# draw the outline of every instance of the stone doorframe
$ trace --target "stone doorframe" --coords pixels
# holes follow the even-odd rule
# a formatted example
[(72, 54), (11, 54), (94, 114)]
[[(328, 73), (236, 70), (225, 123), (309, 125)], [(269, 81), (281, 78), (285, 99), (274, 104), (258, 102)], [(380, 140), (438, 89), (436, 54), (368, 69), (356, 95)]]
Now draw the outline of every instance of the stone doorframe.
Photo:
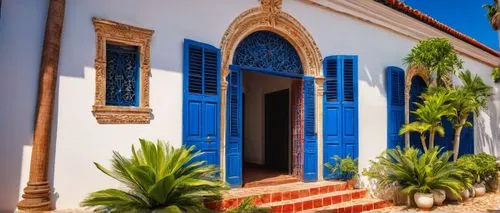
[(226, 79), (230, 71), (229, 66), (232, 62), (234, 53), (239, 43), (250, 34), (254, 32), (263, 30), (270, 31), (279, 35), (286, 39), (296, 50), (300, 58), (303, 68), (305, 76), (315, 76), (315, 81), (316, 95), (315, 114), (318, 151), (318, 180), (323, 177), (322, 171), (323, 165), (322, 149), (323, 139), (322, 135), (323, 129), (322, 119), (323, 111), (322, 113), (323, 106), (322, 102), (324, 77), (322, 71), (322, 56), (315, 42), (303, 25), (290, 15), (281, 10), (282, 6), (282, 0), (260, 0), (260, 6), (244, 11), (237, 17), (233, 21), (225, 32), (221, 41), (221, 77), (220, 128), (220, 159), (221, 177), (225, 182), (226, 155), (225, 151), (226, 133), (226, 107), (227, 89), (228, 83)]

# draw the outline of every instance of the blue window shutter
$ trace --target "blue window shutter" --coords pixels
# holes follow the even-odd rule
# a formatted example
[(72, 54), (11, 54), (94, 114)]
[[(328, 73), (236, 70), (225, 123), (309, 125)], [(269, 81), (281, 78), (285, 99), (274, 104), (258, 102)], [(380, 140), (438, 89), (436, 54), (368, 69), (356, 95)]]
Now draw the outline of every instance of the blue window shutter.
[(341, 56), (342, 65), (341, 67), (342, 73), (341, 77), (342, 81), (342, 94), (343, 94), (341, 106), (342, 106), (342, 127), (341, 125), (342, 133), (342, 157), (346, 157), (349, 156), (354, 158), (358, 157), (358, 91), (358, 60), (357, 56)]
[(228, 111), (227, 123), (226, 156), (226, 181), (232, 186), (242, 186), (242, 113), (242, 92), (241, 85), (242, 79), (241, 72), (237, 71), (231, 71), (227, 80), (229, 83), (227, 94), (227, 106), (226, 110)]
[[(335, 165), (335, 161), (331, 158), (335, 156), (342, 156), (341, 129), (342, 122), (341, 115), (341, 104), (340, 100), (341, 94), (341, 73), (340, 75), (341, 66), (340, 57), (335, 56), (332, 56), (325, 58), (323, 64), (325, 80), (324, 87), (325, 88), (323, 100), (323, 163), (329, 162), (331, 165)], [(332, 173), (325, 165), (323, 168), (323, 175), (325, 179), (339, 178), (339, 173)]]
[(304, 77), (304, 141), (304, 181), (317, 181), (317, 138), (315, 130), (315, 96), (314, 77)]
[(219, 149), (220, 135), (220, 98), (219, 94), (220, 70), (220, 53), (219, 49), (207, 44), (186, 39), (184, 42), (184, 59), (183, 68), (184, 72), (183, 89), (183, 145), (189, 147), (195, 145), (195, 151), (201, 151), (202, 153), (195, 161), (199, 160), (204, 161), (208, 164), (219, 166), (220, 162), (220, 153)]
[(387, 136), (388, 140), (387, 145), (388, 148), (394, 148), (398, 146), (404, 147), (404, 137), (399, 135), (399, 131), (404, 123), (404, 101), (405, 79), (405, 75), (404, 70), (398, 67), (391, 66), (386, 69), (387, 107), (388, 105), (387, 116), (387, 120), (388, 124), (387, 131)]

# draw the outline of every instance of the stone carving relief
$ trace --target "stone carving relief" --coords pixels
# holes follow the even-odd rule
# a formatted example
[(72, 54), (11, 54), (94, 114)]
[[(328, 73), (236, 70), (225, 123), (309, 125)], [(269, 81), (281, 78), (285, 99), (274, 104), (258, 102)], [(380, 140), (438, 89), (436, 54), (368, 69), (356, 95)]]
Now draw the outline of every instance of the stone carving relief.
[[(152, 111), (149, 106), (149, 79), (151, 70), (150, 61), (150, 48), (153, 32), (155, 31), (94, 17), (92, 20), (95, 28), (96, 38), (96, 56), (95, 60), (96, 80), (95, 101), (92, 111), (99, 124), (121, 124), (125, 123), (140, 124), (146, 124), (150, 122)], [(139, 50), (140, 66), (140, 82), (139, 107), (134, 107), (110, 106), (105, 104), (106, 96), (106, 44), (109, 43), (137, 46)]]

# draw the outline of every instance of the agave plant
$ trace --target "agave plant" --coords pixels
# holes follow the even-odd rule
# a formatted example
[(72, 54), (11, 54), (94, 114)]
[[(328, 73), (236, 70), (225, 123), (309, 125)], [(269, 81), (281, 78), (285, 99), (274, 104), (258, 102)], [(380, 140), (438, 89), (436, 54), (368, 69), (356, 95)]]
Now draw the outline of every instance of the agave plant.
[(113, 189), (107, 189), (94, 192), (90, 194), (81, 202), (81, 206), (88, 207), (94, 207), (96, 212), (198, 212), (206, 210), (203, 204), (205, 198), (220, 199), (221, 191), (227, 187), (216, 178), (217, 168), (202, 161), (192, 161), (202, 153), (193, 151), (194, 147), (184, 148), (175, 148), (160, 141), (155, 144), (150, 141), (140, 139), (140, 149), (136, 150), (132, 144), (132, 155), (129, 159), (115, 151), (112, 160), (112, 169), (107, 169), (98, 163), (94, 163), (100, 171), (124, 184), (127, 190)]
[(371, 161), (371, 165), (370, 169), (363, 172), (362, 174), (378, 181), (378, 186), (384, 188), (396, 184), (400, 185), (405, 193), (412, 194), (417, 192), (428, 193), (433, 189), (441, 189), (448, 190), (460, 198), (460, 191), (466, 188), (470, 187), (471, 183), (466, 179), (462, 178), (467, 175), (463, 170), (459, 169), (454, 162), (449, 162), (450, 157), (452, 156), (452, 152), (444, 152), (440, 154), (442, 148), (437, 147), (429, 148), (427, 152), (421, 154), (420, 150), (412, 147), (407, 147), (402, 151), (399, 147), (388, 150), (377, 157), (377, 161)]

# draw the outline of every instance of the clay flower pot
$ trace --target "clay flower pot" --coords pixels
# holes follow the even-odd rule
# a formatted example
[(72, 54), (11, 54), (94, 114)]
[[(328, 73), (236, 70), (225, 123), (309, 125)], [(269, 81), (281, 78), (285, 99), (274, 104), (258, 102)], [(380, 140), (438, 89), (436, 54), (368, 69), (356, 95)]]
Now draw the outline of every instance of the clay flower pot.
[(465, 189), (461, 191), (460, 194), (462, 198), (461, 197), (460, 201), (467, 201), (469, 198), (470, 194), (468, 189)]
[(446, 194), (445, 190), (439, 189), (433, 189), (432, 192), (434, 200), (434, 204), (437, 206), (439, 206), (443, 205), (443, 202), (446, 198)]
[(416, 204), (418, 208), (423, 209), (429, 209), (433, 207), (434, 201), (433, 194), (431, 193), (423, 193), (417, 192), (416, 194), (415, 192), (414, 199)]
[(475, 191), (475, 195), (476, 197), (483, 196), (486, 192), (486, 188), (484, 184), (475, 184), (473, 187), (473, 188)]
[(454, 202), (458, 201), (459, 199), (457, 196), (450, 191), (449, 190), (445, 190), (446, 194), (446, 200), (448, 200)]

